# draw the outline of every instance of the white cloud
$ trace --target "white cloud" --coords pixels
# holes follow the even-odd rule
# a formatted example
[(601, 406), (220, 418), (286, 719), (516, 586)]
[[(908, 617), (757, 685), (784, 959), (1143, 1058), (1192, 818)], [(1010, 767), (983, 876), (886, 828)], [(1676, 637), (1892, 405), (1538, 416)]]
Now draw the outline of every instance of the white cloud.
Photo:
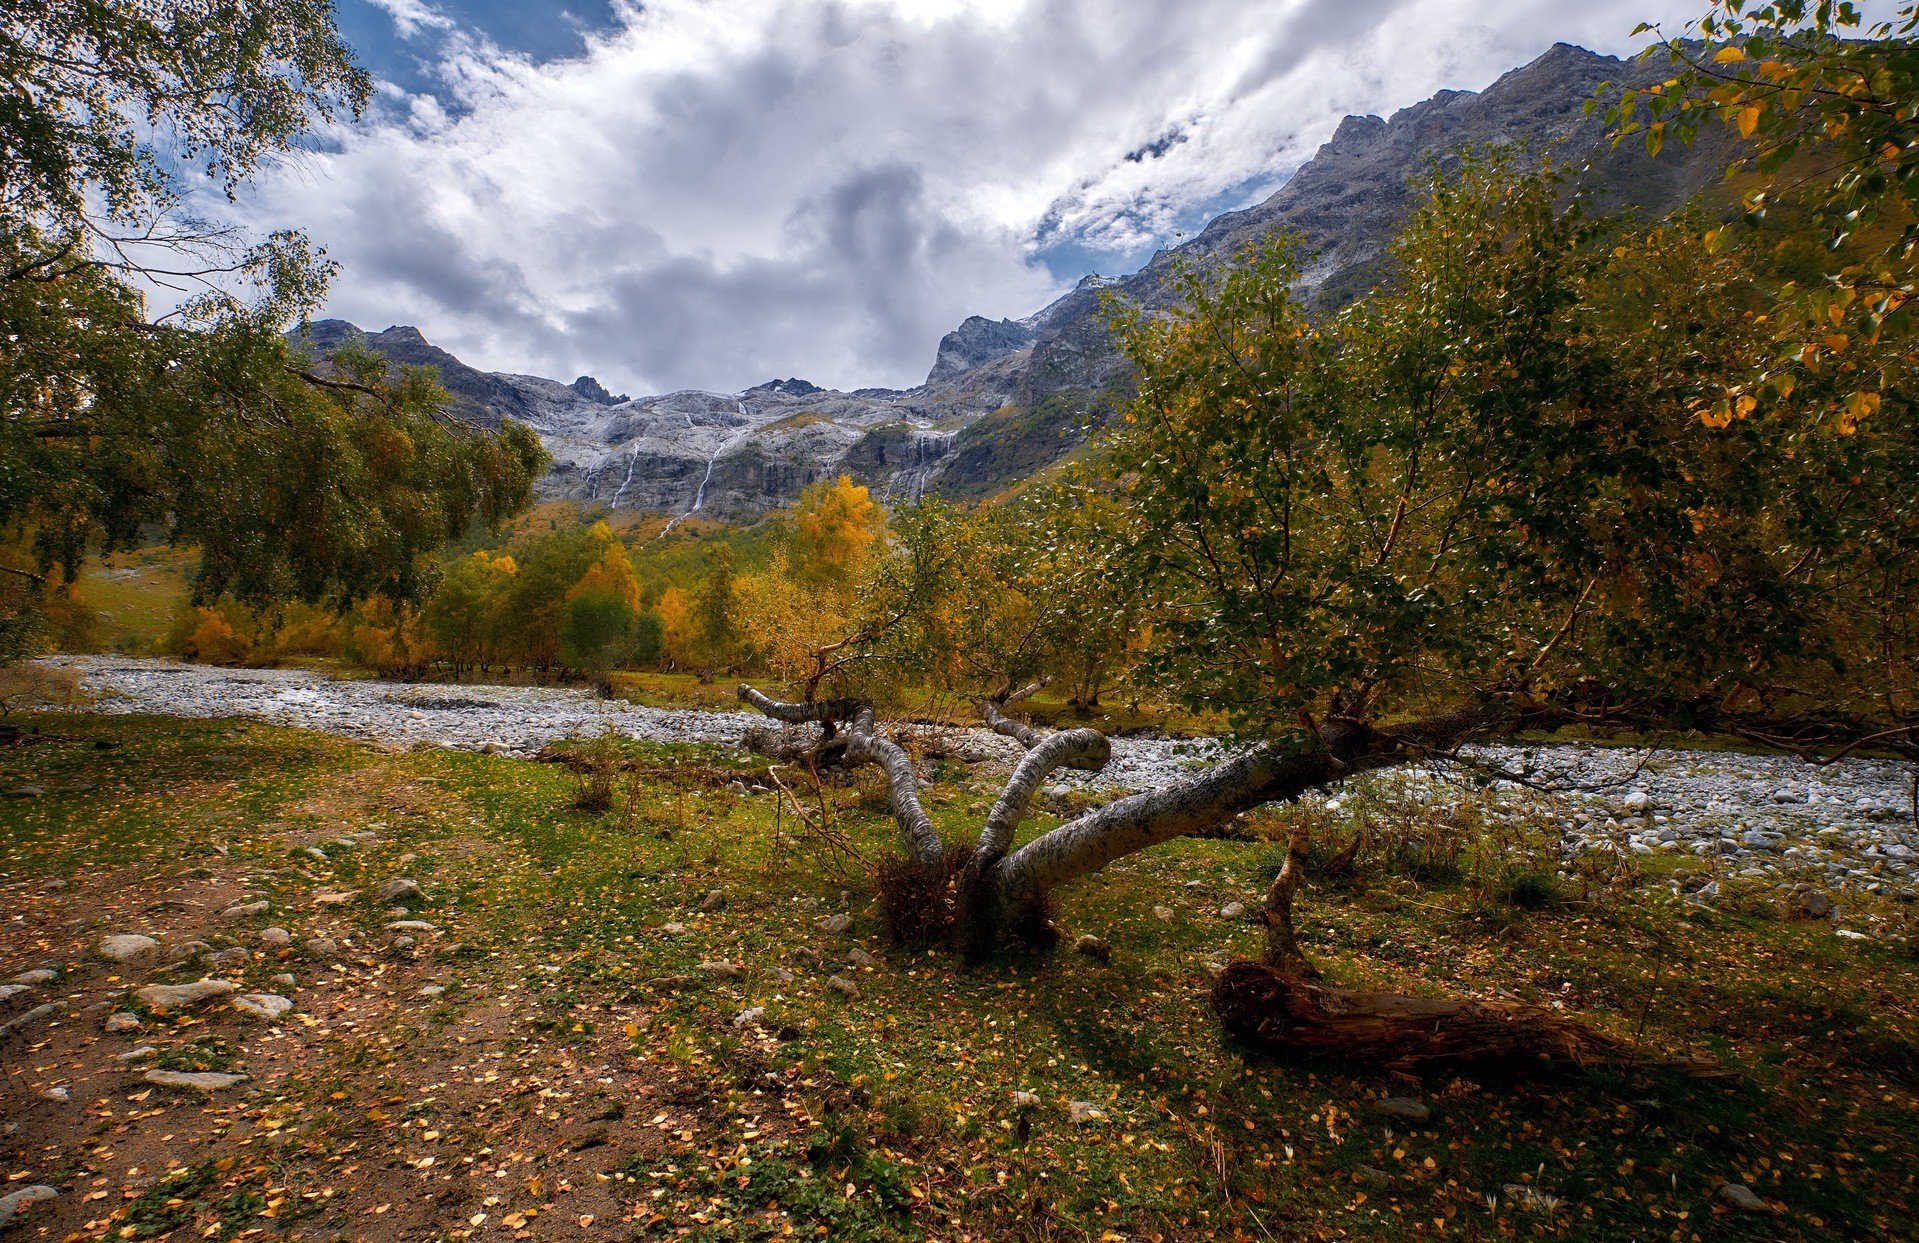
[[(475, 365), (569, 377), (584, 370), (633, 393), (690, 385), (728, 390), (789, 374), (840, 387), (918, 382), (941, 334), (969, 314), (1023, 316), (1064, 287), (1042, 262), (1041, 245), (1078, 247), (1109, 262), (1163, 242), (1199, 209), (1281, 180), (1350, 112), (1389, 112), (1445, 88), (1479, 88), (1562, 39), (1617, 53), (1638, 19), (1697, 8), (1671, 0), (1599, 0), (1576, 8), (1549, 0), (665, 0), (623, 9), (621, 27), (589, 39), (583, 57), (535, 65), (458, 34), (444, 44), (447, 108), (426, 97), (390, 100), (371, 124), (332, 136), (338, 148), (266, 180), (244, 206), (256, 225), (305, 227), (345, 265), (328, 311), (374, 328), (409, 322)], [(400, 26), (443, 19), (421, 0), (378, 0)]]
[(394, 23), (398, 34), (403, 38), (411, 38), (423, 30), (448, 30), (454, 28), (453, 20), (424, 0), (367, 0), (370, 4), (387, 13)]

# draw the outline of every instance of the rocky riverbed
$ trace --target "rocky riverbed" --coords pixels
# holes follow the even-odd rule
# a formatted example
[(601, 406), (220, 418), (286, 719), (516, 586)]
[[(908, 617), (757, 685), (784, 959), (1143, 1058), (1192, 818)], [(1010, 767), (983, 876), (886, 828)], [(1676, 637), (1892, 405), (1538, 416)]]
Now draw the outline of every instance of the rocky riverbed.
[[(1636, 856), (1685, 855), (1712, 864), (1695, 875), (1919, 899), (1919, 824), (1914, 821), (1913, 768), (1894, 761), (1854, 757), (1823, 767), (1785, 756), (1679, 750), (1647, 751), (1576, 743), (1533, 748), (1484, 747), (1477, 757), (1525, 781), (1494, 780), (1490, 790), (1492, 815), (1557, 826), (1567, 855), (1610, 850)], [(607, 731), (658, 743), (738, 746), (767, 720), (754, 713), (647, 708), (557, 688), (429, 685), (328, 678), (310, 671), (226, 669), (160, 660), (103, 656), (57, 658), (52, 663), (78, 671), (97, 711), (244, 718), (384, 743), (531, 754), (552, 741)], [(1074, 789), (1103, 793), (1159, 788), (1223, 753), (1214, 741), (1116, 737), (1113, 760), (1101, 774), (1063, 773), (1055, 795)], [(1018, 754), (1016, 743), (981, 729), (916, 727), (942, 752), (969, 762), (1004, 766)], [(1415, 772), (1392, 776), (1398, 796), (1434, 801), (1486, 796), (1446, 772)], [(1337, 793), (1326, 804), (1336, 816), (1343, 808)]]

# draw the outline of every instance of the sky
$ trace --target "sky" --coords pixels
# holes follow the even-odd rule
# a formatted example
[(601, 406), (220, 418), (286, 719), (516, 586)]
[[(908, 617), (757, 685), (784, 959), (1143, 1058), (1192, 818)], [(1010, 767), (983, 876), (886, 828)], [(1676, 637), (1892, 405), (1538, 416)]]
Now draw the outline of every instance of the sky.
[(341, 267), (324, 313), (373, 329), (408, 323), (476, 367), (569, 379), (583, 372), (632, 395), (695, 387), (730, 393), (775, 377), (798, 376), (829, 387), (910, 386), (925, 378), (941, 336), (969, 315), (1018, 318), (1038, 310), (1089, 273), (1124, 274), (1221, 211), (1259, 201), (1279, 187), (1349, 113), (1389, 115), (1442, 89), (1479, 89), (1562, 40), (1618, 55), (1642, 45), (1629, 34), (1642, 19), (1682, 23), (1703, 5), (1662, 0), (927, 0), (337, 0), (341, 28), (379, 84), (366, 116), (316, 135), (312, 151), (266, 172), (224, 213), (255, 229), (303, 228)]

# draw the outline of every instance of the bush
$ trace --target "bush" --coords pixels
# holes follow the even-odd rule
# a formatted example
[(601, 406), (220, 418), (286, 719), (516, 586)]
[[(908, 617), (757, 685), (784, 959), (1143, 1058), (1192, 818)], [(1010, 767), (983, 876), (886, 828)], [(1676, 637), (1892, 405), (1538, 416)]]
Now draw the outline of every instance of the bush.
[(599, 735), (581, 744), (576, 751), (577, 761), (574, 768), (576, 783), (572, 805), (577, 809), (596, 813), (611, 810), (615, 801), (615, 787), (620, 765), (618, 735), (609, 727)]

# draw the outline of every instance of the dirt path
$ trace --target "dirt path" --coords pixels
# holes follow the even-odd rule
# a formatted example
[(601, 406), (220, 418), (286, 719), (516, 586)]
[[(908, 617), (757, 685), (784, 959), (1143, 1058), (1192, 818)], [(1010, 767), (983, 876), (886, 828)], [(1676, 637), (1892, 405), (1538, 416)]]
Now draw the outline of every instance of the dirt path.
[[(112, 867), (4, 892), (0, 960), (21, 984), (0, 1019), (18, 1019), (28, 1002), (63, 1006), (0, 1040), (0, 1148), (14, 1189), (40, 1183), (66, 1186), (65, 1195), (24, 1209), (15, 1237), (50, 1239), (148, 1238), (176, 1230), (218, 1239), (278, 1226), (294, 1238), (417, 1239), (436, 1237), (627, 1237), (656, 1215), (642, 1187), (647, 1169), (728, 1125), (711, 1092), (647, 1044), (647, 1007), (599, 998), (556, 1005), (539, 963), (509, 944), (481, 951), (462, 944), (464, 918), (447, 918), (434, 900), (447, 876), (526, 869), (504, 845), (451, 831), (432, 842), (437, 873), (425, 865), (417, 832), (400, 852), (385, 829), (403, 821), (455, 827), (465, 814), (440, 791), (378, 764), (334, 778), (238, 852), (211, 851), (194, 865)], [(274, 1021), (242, 1013), (226, 998), (162, 1011), (137, 999), (139, 986), (207, 979), (229, 980), (244, 994), (289, 995), (296, 1007)], [(158, 946), (121, 964), (100, 957), (104, 935), (150, 936)], [(231, 1086), (207, 1089), (150, 1082), (152, 1071), (245, 1075)], [(372, 881), (419, 874), (424, 897), (388, 907)], [(765, 1111), (745, 1124), (769, 1132), (787, 1125), (775, 1075)], [(350, 854), (360, 866), (354, 890), (338, 888), (328, 863)], [(402, 919), (431, 923), (439, 931), (387, 929)], [(109, 1016), (137, 1016), (139, 1027), (110, 1031)]]

